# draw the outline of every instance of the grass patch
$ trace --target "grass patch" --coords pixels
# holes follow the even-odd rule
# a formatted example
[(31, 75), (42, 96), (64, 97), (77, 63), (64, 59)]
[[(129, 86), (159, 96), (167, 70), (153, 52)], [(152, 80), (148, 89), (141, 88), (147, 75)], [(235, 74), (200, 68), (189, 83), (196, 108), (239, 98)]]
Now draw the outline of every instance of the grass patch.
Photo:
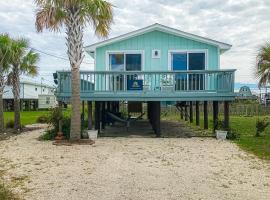
[[(48, 116), (51, 111), (49, 110), (40, 110), (38, 111), (22, 111), (21, 114), (21, 124), (24, 125), (35, 124), (41, 117), (44, 118)], [(14, 112), (4, 112), (4, 115), (5, 123), (9, 122), (14, 120)], [(67, 116), (70, 114), (70, 108), (63, 110), (64, 115)]]
[(0, 183), (0, 199), (3, 200), (19, 200), (19, 198), (9, 189), (8, 188), (4, 183)]
[[(41, 116), (46, 116), (51, 111), (22, 111), (21, 114), (21, 121), (22, 125), (27, 125), (36, 123), (37, 119)], [(5, 122), (6, 123), (14, 119), (14, 112), (4, 112), (4, 116)]]
[[(259, 117), (255, 116), (251, 116), (247, 117), (243, 116), (230, 116), (230, 126), (233, 131), (237, 132), (240, 136), (238, 139), (232, 141), (235, 143), (242, 149), (251, 153), (263, 159), (270, 160), (270, 126), (266, 128), (262, 135), (259, 137), (255, 137), (256, 131), (256, 123), (258, 119), (262, 120), (265, 119), (270, 122), (270, 117), (262, 116)], [(165, 114), (167, 113), (163, 114), (162, 119), (167, 120), (181, 121), (180, 120), (180, 114)], [(203, 117), (201, 114), (200, 119), (200, 127), (195, 126), (195, 115), (194, 118), (194, 122), (191, 124), (187, 122), (187, 124), (196, 129), (201, 128), (199, 129), (203, 129)], [(211, 114), (208, 118), (209, 122), (208, 121), (209, 129), (209, 134), (215, 134), (212, 132), (213, 126), (213, 119)], [(220, 114), (219, 118), (222, 119), (222, 117)]]

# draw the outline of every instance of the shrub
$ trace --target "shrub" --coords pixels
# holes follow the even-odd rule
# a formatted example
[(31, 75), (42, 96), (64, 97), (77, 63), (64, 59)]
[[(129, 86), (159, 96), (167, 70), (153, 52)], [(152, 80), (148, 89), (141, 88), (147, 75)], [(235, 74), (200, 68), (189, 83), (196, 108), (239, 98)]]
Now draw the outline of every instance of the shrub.
[(266, 119), (262, 119), (264, 120), (257, 120), (256, 125), (256, 132), (255, 136), (257, 137), (261, 136), (261, 132), (262, 134), (267, 127), (268, 127), (269, 123)]
[(48, 116), (48, 123), (53, 126), (56, 130), (57, 132), (59, 129), (59, 121), (63, 119), (64, 117), (60, 107), (57, 107), (53, 108)]
[(41, 140), (53, 140), (55, 137), (55, 132), (52, 128), (51, 130), (48, 130), (42, 135), (40, 137)]
[(225, 128), (224, 123), (222, 120), (218, 120), (217, 123), (216, 129), (219, 130), (224, 130), (224, 126)]
[[(51, 125), (51, 129), (46, 131), (41, 137), (41, 139), (46, 140), (53, 140), (59, 130), (59, 120), (63, 121), (62, 122), (62, 131), (64, 136), (68, 139), (69, 139), (70, 134), (70, 129), (71, 121), (69, 116), (64, 116), (60, 108), (58, 107), (54, 108), (53, 108), (48, 116), (48, 123)], [(86, 127), (87, 129), (87, 122), (85, 121), (82, 125), (82, 126), (81, 132), (82, 134)]]
[(63, 135), (67, 138), (69, 138), (70, 124), (70, 118), (63, 115), (63, 114), (60, 107), (56, 107), (52, 109), (48, 116), (47, 122), (51, 125), (52, 128), (45, 133), (42, 137), (42, 139), (46, 140), (50, 140), (54, 139), (56, 135), (59, 130), (59, 122), (61, 119), (62, 123), (62, 129)]
[(8, 120), (10, 121), (6, 122), (6, 128), (14, 128), (14, 121), (12, 120)]
[(229, 128), (227, 135), (227, 137), (226, 138), (230, 140), (233, 140), (241, 138), (240, 137), (240, 132), (239, 134), (236, 130), (230, 129)]
[(48, 121), (49, 121), (47, 116), (43, 115), (44, 116), (39, 116), (36, 121), (38, 123), (48, 123)]

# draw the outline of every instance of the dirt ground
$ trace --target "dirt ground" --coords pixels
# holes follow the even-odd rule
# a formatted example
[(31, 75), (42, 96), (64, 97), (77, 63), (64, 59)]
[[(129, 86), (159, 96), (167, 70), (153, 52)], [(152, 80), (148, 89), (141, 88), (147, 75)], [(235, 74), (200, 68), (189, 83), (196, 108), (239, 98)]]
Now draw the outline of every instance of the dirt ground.
[(82, 145), (66, 146), (55, 146), (50, 142), (38, 141), (37, 138), (42, 134), (42, 130), (35, 130), (0, 142), (0, 171), (6, 183), (13, 185), (15, 191), (24, 199), (55, 200), (75, 200), (79, 199), (104, 200), (147, 200), (168, 199), (172, 200), (187, 199), (266, 199), (270, 199), (270, 163), (256, 158), (242, 151), (234, 144), (227, 141), (218, 141), (212, 138), (149, 138), (135, 137), (99, 138), (93, 146)]

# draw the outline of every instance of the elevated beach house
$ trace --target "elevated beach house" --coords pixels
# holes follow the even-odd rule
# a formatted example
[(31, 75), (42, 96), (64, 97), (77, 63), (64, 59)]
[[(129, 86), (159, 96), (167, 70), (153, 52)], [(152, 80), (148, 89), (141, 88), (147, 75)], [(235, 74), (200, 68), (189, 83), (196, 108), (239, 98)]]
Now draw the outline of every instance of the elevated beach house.
[[(91, 120), (92, 113), (91, 108), (92, 102), (95, 102), (95, 126), (97, 130), (105, 126), (108, 112), (111, 118), (125, 122), (129, 122), (129, 118), (124, 120), (121, 115), (117, 115), (119, 102), (128, 102), (129, 112), (141, 111), (141, 102), (147, 103), (147, 115), (155, 133), (160, 136), (160, 108), (161, 102), (166, 101), (176, 102), (176, 106), (185, 114), (190, 109), (189, 118), (193, 121), (193, 104), (196, 108), (196, 121), (198, 121), (199, 115), (199, 105), (204, 104), (205, 129), (208, 127), (207, 112), (208, 102), (213, 102), (213, 109), (214, 125), (217, 126), (218, 110), (219, 102), (223, 102), (225, 110), (224, 114), (225, 126), (228, 127), (229, 119), (229, 102), (235, 99), (234, 87), (234, 69), (230, 70), (220, 69), (220, 56), (231, 48), (231, 45), (225, 43), (188, 33), (158, 24), (154, 24), (147, 27), (110, 39), (85, 47), (86, 52), (95, 60), (95, 66), (94, 71), (81, 71), (81, 101), (88, 101), (89, 109), (89, 119)], [(71, 95), (71, 75), (70, 71), (59, 71), (54, 75), (58, 82), (57, 95), (58, 101), (69, 102)]]

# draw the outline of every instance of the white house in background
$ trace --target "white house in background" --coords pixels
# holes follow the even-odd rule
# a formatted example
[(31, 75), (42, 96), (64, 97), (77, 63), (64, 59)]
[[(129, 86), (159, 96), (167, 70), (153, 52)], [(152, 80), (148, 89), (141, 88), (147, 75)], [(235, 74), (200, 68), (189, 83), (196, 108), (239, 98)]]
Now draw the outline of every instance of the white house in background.
[[(26, 81), (22, 81), (20, 84), (20, 88), (21, 108), (23, 110), (29, 110), (44, 109), (48, 108), (53, 107), (56, 105), (56, 99), (54, 93), (54, 87), (44, 84)], [(14, 100), (14, 99), (11, 86), (6, 86), (5, 88), (3, 97), (4, 101), (4, 109), (5, 111), (9, 111), (13, 110)]]

